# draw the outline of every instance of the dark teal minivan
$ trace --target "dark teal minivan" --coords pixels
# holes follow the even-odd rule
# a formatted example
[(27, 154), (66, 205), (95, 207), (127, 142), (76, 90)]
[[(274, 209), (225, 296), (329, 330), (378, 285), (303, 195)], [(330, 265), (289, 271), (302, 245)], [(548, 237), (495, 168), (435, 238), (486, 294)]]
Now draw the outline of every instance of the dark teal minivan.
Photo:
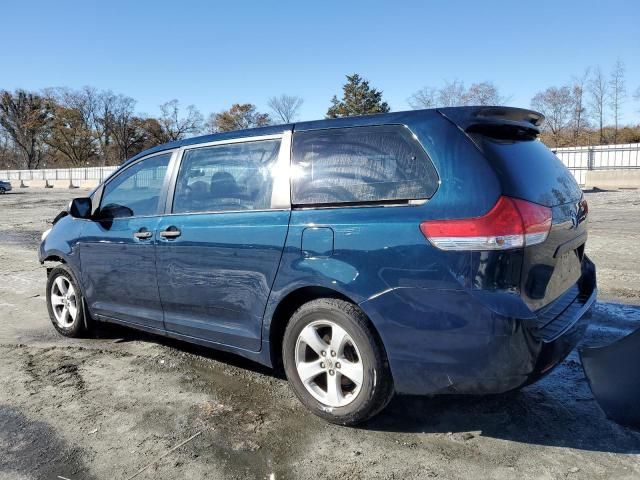
[(560, 161), (537, 138), (542, 115), (532, 111), (502, 107), (460, 107), (315, 121), (218, 134), (162, 145), (128, 160), (87, 198), (76, 198), (43, 237), (39, 259), (48, 266), (47, 294), (49, 314), (56, 329), (65, 336), (81, 336), (97, 322), (111, 322), (231, 352), (285, 371), (297, 396), (311, 411), (335, 423), (352, 424), (368, 419), (383, 408), (394, 394), (474, 394), (506, 392), (534, 382), (563, 360), (581, 338), (596, 294), (595, 269), (585, 254), (588, 209), (577, 183)]

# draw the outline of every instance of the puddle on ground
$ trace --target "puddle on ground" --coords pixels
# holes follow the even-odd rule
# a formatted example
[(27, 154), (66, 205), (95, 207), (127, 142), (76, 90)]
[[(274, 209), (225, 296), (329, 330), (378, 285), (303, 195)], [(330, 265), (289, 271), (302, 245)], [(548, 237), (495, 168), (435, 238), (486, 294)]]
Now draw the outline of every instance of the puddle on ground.
[(285, 381), (267, 374), (191, 356), (184, 363), (185, 376), (182, 381), (187, 385), (208, 394), (211, 400), (197, 406), (194, 412), (194, 422), (205, 432), (204, 437), (209, 442), (198, 442), (192, 450), (196, 455), (203, 456), (214, 454), (217, 463), (234, 475), (242, 474), (244, 478), (269, 478), (272, 473), (277, 478), (294, 478), (291, 468), (305, 451), (313, 431), (326, 428), (327, 424), (304, 410), (294, 397)]

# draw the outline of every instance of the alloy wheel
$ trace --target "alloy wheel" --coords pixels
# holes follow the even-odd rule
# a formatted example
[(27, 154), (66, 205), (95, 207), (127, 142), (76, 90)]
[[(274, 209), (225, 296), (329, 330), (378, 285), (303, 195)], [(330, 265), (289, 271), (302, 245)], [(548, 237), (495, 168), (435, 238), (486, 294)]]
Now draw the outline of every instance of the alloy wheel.
[(56, 278), (51, 287), (51, 294), (50, 298), (52, 308), (57, 324), (62, 328), (70, 328), (76, 320), (78, 315), (78, 299), (74, 288), (70, 280), (61, 275)]
[(316, 400), (329, 407), (343, 407), (355, 400), (362, 386), (364, 375), (364, 369), (360, 353), (356, 344), (344, 328), (329, 320), (318, 320), (306, 325), (297, 337), (295, 352), (295, 364), (298, 375), (305, 388)]

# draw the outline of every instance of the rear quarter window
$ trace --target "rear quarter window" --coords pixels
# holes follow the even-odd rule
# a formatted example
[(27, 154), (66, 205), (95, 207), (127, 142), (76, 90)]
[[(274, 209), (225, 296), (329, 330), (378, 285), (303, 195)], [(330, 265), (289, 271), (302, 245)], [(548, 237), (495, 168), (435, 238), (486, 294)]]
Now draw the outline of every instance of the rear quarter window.
[(293, 168), (292, 201), (293, 205), (323, 205), (402, 201), (431, 198), (438, 186), (438, 178), (434, 166), (422, 147), (406, 127), (398, 125), (389, 126), (357, 127), (296, 132), (293, 141)]

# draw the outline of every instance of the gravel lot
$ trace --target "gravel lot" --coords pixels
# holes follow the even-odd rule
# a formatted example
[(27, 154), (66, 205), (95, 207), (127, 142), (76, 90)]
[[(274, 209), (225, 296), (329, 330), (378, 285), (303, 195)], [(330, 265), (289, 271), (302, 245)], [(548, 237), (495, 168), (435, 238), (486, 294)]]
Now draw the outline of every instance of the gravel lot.
[[(514, 394), (486, 397), (396, 398), (380, 416), (358, 429), (330, 425), (309, 414), (295, 399), (286, 382), (264, 368), (236, 357), (115, 327), (101, 329), (97, 339), (71, 340), (59, 336), (50, 325), (44, 299), (45, 270), (38, 264), (36, 251), (41, 232), (72, 196), (82, 196), (82, 191), (21, 189), (0, 197), (0, 379), (0, 479), (60, 478), (77, 479), (126, 479), (151, 463), (137, 478), (306, 478), (349, 479), (370, 478), (438, 478), (549, 479), (640, 478), (640, 433), (620, 426), (606, 419), (592, 398), (575, 352), (545, 380)], [(606, 344), (640, 327), (640, 191), (586, 193), (591, 212), (590, 236), (586, 250), (598, 267), (600, 297), (585, 344)], [(197, 436), (159, 460), (153, 461), (193, 435)]]

